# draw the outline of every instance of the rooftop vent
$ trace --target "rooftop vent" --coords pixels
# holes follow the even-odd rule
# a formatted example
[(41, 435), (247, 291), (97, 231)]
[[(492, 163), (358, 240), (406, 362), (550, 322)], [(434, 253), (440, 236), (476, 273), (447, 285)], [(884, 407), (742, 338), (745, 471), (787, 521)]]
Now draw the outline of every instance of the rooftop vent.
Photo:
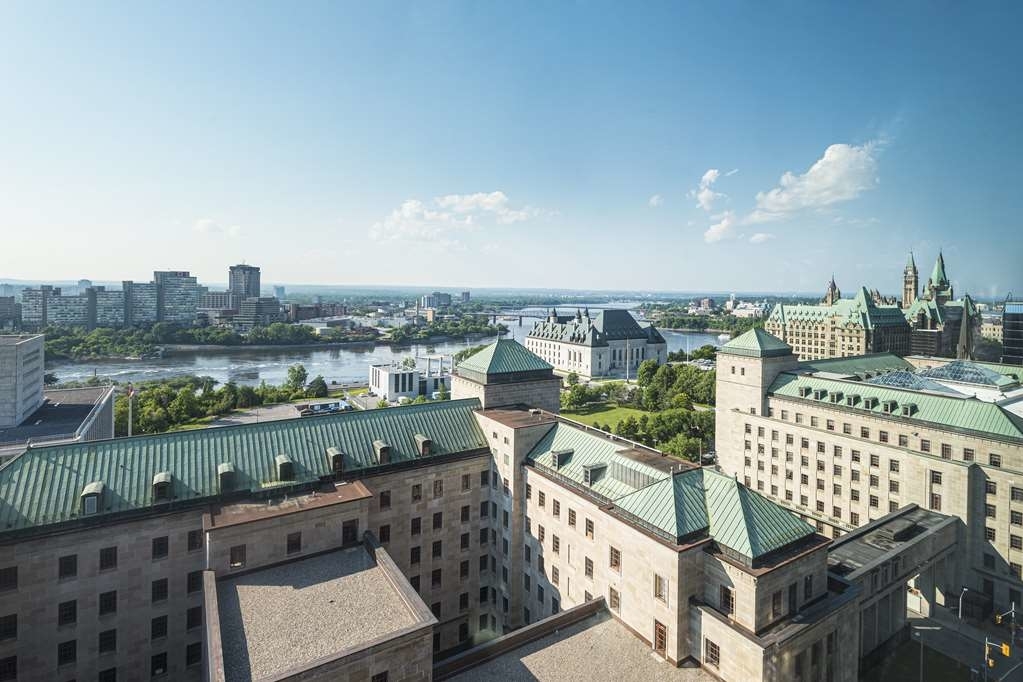
[(378, 463), (382, 465), (390, 463), (391, 459), (391, 446), (383, 441), (381, 440), (374, 440), (373, 444), (374, 452), (378, 460)]
[(275, 457), (275, 462), (279, 481), (294, 481), (294, 463), (288, 454), (280, 454)]
[(152, 483), (153, 491), (153, 501), (158, 502), (171, 501), (172, 474), (168, 472), (160, 472), (155, 475)]
[(226, 462), (218, 464), (217, 471), (218, 480), (221, 493), (229, 492), (234, 489), (236, 474), (235, 467), (233, 463)]
[(556, 470), (560, 469), (563, 465), (567, 464), (574, 451), (573, 449), (565, 449), (561, 450), (552, 451), (551, 456), (553, 468)]
[(421, 457), (427, 457), (431, 455), (432, 451), (432, 440), (423, 434), (416, 434), (415, 439), (418, 455)]
[(902, 406), (902, 416), (911, 416), (917, 412), (918, 408), (915, 403), (903, 403)]
[(586, 485), (591, 487), (597, 483), (604, 475), (607, 469), (607, 463), (598, 463), (584, 466), (584, 482)]
[(105, 487), (104, 481), (95, 481), (86, 485), (81, 494), (81, 510), (83, 515), (94, 515), (99, 511), (101, 500)]
[(327, 448), (326, 452), (329, 464), (332, 472), (335, 477), (339, 477), (343, 475), (343, 465), (344, 453), (338, 448), (332, 446)]
[(885, 400), (882, 404), (882, 410), (886, 413), (891, 414), (895, 413), (898, 407), (897, 401), (893, 400)]

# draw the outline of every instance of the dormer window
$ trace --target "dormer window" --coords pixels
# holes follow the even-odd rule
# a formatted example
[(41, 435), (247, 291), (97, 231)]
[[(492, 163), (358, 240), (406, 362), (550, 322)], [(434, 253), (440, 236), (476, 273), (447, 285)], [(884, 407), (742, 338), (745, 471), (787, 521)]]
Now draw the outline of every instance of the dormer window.
[(799, 393), (800, 397), (806, 397), (812, 392), (812, 388), (808, 386), (801, 386), (799, 389)]
[(326, 449), (328, 460), (331, 470), (335, 477), (339, 477), (343, 475), (343, 471), (344, 467), (343, 463), (344, 457), (344, 453), (339, 449), (333, 446)]
[(224, 462), (218, 465), (217, 471), (220, 493), (230, 492), (234, 488), (235, 480), (235, 468), (233, 464)]
[(553, 467), (556, 470), (568, 463), (569, 460), (574, 453), (574, 449), (566, 449), (562, 450), (557, 450), (552, 452), (551, 455)]
[(390, 463), (391, 459), (391, 446), (383, 441), (381, 440), (374, 440), (373, 445), (374, 451), (380, 465), (384, 465)]
[(101, 500), (105, 487), (103, 481), (97, 481), (88, 484), (83, 490), (81, 494), (81, 510), (83, 515), (87, 516), (97, 514), (100, 509)]
[(160, 472), (154, 477), (152, 485), (153, 487), (153, 502), (165, 502), (171, 500), (172, 475), (168, 472)]
[(416, 434), (415, 439), (418, 455), (421, 457), (427, 457), (431, 455), (432, 451), (432, 440), (422, 434)]
[(885, 413), (891, 414), (895, 412), (898, 406), (897, 402), (893, 400), (887, 400), (882, 403), (882, 408)]
[(294, 465), (292, 460), (288, 454), (280, 454), (275, 458), (275, 462), (279, 481), (294, 481)]

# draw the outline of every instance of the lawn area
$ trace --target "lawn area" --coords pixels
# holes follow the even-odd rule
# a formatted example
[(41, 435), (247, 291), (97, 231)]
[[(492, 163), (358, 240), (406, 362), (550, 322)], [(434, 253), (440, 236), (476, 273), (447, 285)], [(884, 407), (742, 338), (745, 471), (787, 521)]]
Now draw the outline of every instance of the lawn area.
[[(862, 673), (860, 677), (860, 682), (900, 682), (920, 679), (920, 647), (918, 642), (910, 640), (901, 644), (878, 665)], [(928, 682), (967, 682), (970, 678), (970, 669), (959, 662), (925, 646), (924, 651), (924, 679)]]
[(590, 425), (601, 424), (608, 424), (613, 428), (619, 422), (632, 416), (638, 419), (643, 415), (648, 413), (642, 410), (605, 403), (597, 403), (587, 405), (577, 410), (561, 410), (561, 416)]

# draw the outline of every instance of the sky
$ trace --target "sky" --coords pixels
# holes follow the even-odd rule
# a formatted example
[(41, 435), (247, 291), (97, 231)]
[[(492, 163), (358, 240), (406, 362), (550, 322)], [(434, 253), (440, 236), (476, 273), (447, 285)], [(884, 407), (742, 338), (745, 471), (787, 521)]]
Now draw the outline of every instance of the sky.
[(957, 292), (994, 297), (1023, 292), (1023, 52), (1017, 43), (1023, 8), (1019, 3), (375, 2), (62, 3), (0, 2), (0, 279), (147, 280), (156, 269), (186, 269), (208, 282), (225, 282), (227, 265), (242, 261), (261, 266), (264, 283), (690, 291), (821, 291), (832, 274), (847, 293), (862, 285), (898, 293), (910, 249), (925, 280), (940, 249)]

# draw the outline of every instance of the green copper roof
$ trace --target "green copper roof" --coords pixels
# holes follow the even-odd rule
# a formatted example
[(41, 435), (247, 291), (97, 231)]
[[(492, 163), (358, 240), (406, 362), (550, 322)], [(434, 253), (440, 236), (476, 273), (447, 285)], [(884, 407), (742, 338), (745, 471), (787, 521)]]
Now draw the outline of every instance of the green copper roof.
[(724, 345), (719, 351), (730, 354), (757, 357), (772, 357), (788, 355), (792, 353), (792, 348), (786, 343), (759, 327), (754, 327)]
[(852, 299), (840, 299), (829, 305), (824, 304), (814, 305), (777, 305), (769, 316), (767, 321), (783, 325), (792, 322), (805, 322), (817, 324), (834, 319), (841, 325), (862, 327), (866, 329), (906, 325), (906, 316), (902, 310), (894, 305), (878, 305), (871, 294), (865, 287), (861, 287)]
[(907, 264), (907, 269), (915, 270), (916, 267), (912, 251), (910, 251), (909, 254)]
[[(878, 386), (863, 382), (837, 380), (783, 373), (770, 385), (769, 394), (808, 401), (826, 401), (835, 408), (862, 412), (868, 411), (879, 416), (885, 416), (884, 405), (887, 400), (895, 401), (898, 410), (892, 415), (901, 420), (925, 422), (944, 428), (1015, 441), (1023, 441), (1023, 418), (1009, 412), (997, 404), (966, 397), (938, 395), (891, 387)], [(901, 409), (904, 403), (913, 403), (915, 411), (910, 415), (903, 415)], [(860, 398), (854, 406), (847, 405), (845, 398), (850, 394)], [(842, 399), (832, 404), (830, 396), (834, 393), (842, 393)], [(867, 397), (876, 398), (876, 405), (867, 408), (865, 401)], [(818, 399), (812, 397), (817, 390), (825, 390), (827, 394)], [(800, 395), (806, 390), (811, 392), (807, 395)]]
[(513, 339), (500, 339), (477, 353), (471, 356), (458, 365), (458, 369), (488, 375), (549, 370), (554, 368)]
[(391, 446), (390, 462), (395, 463), (417, 458), (416, 433), (432, 439), (431, 457), (489, 447), (473, 413), (480, 406), (476, 398), (331, 415), (47, 447), (35, 447), (10, 460), (0, 471), (0, 532), (73, 520), (79, 516), (79, 497), (88, 484), (102, 481), (105, 489), (98, 513), (124, 512), (153, 506), (153, 477), (164, 471), (172, 475), (172, 494), (174, 501), (192, 501), (219, 495), (218, 467), (225, 462), (234, 466), (235, 476), (234, 490), (258, 490), (289, 484), (278, 481), (275, 458), (286, 454), (293, 463), (295, 484), (308, 483), (333, 473), (326, 449), (335, 447), (344, 454), (344, 468), (353, 470), (380, 465), (372, 445), (376, 439)]
[(936, 261), (929, 281), (937, 287), (946, 287), (949, 283), (945, 270), (945, 266), (942, 253), (940, 252)]
[(813, 528), (789, 512), (741, 484), (733, 478), (705, 468), (680, 472), (615, 501), (615, 506), (680, 540), (695, 533), (706, 531), (714, 541), (750, 559), (754, 559), (815, 533)]
[(913, 365), (897, 355), (890, 353), (876, 353), (857, 356), (804, 361), (799, 363), (798, 371), (825, 372), (854, 376), (864, 378), (886, 372), (900, 370), (913, 371)]

